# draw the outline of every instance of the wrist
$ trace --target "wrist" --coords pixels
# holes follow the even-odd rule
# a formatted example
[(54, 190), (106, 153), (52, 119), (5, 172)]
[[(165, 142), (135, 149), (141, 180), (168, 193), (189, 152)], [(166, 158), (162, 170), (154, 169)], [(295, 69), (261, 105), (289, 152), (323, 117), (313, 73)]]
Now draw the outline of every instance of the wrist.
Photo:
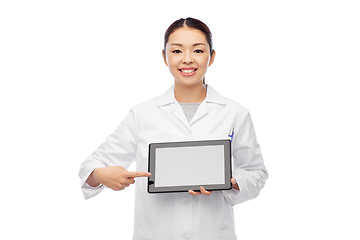
[(99, 177), (99, 168), (95, 168), (91, 174), (92, 174), (94, 182), (97, 184), (100, 184)]
[(98, 179), (98, 168), (95, 168), (89, 176), (86, 182), (92, 187), (96, 187), (100, 185), (101, 184)]

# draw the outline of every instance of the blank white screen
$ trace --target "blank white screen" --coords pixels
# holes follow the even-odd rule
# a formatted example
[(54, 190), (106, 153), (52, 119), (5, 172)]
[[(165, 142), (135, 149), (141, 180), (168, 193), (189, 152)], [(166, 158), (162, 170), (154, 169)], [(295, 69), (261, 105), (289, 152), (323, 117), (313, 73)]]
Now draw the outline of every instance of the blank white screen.
[(223, 145), (215, 145), (211, 146), (182, 147), (172, 148), (156, 148), (155, 173), (155, 187), (181, 186), (188, 185), (222, 184), (225, 184), (224, 169), (224, 149)]

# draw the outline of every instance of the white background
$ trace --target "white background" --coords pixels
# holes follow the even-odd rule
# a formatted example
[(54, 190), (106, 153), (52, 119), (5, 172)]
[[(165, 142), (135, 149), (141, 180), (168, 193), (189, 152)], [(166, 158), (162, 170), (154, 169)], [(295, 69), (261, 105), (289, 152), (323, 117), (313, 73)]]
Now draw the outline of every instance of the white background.
[(1, 214), (1, 239), (27, 239), (31, 237), (38, 239), (131, 239), (133, 226), (134, 186), (120, 192), (107, 190), (90, 200), (84, 201), (79, 187), (80, 181), (77, 176), (80, 164), (118, 125), (126, 115), (131, 106), (145, 101), (162, 93), (173, 83), (173, 79), (163, 62), (161, 55), (165, 30), (174, 21), (182, 17), (192, 16), (205, 22), (213, 33), (214, 48), (217, 52), (215, 61), (207, 73), (206, 81), (222, 94), (237, 101), (250, 110), (270, 177), (259, 198), (234, 207), (238, 239), (360, 239), (359, 226), (359, 166), (360, 118), (359, 114), (360, 46), (360, 10), (358, 1), (305, 0), (299, 1), (101, 1), (86, 0), (40, 1), (13, 1), (0, 2), (0, 90)]

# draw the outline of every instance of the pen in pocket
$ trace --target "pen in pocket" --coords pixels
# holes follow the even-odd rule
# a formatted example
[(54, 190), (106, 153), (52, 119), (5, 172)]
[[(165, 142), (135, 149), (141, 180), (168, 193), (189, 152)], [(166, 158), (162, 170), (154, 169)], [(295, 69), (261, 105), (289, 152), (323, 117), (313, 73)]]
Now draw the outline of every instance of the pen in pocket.
[(231, 142), (232, 142), (234, 134), (234, 126), (230, 131), (229, 136), (227, 137), (231, 137)]

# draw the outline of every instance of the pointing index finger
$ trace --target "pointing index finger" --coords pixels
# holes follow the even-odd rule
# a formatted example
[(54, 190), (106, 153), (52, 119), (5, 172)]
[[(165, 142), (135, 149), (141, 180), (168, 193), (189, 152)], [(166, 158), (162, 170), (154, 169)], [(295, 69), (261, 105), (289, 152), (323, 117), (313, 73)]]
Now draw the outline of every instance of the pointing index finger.
[(133, 177), (131, 178), (140, 177), (147, 177), (151, 176), (151, 173), (147, 172), (129, 172), (128, 175), (128, 177)]

